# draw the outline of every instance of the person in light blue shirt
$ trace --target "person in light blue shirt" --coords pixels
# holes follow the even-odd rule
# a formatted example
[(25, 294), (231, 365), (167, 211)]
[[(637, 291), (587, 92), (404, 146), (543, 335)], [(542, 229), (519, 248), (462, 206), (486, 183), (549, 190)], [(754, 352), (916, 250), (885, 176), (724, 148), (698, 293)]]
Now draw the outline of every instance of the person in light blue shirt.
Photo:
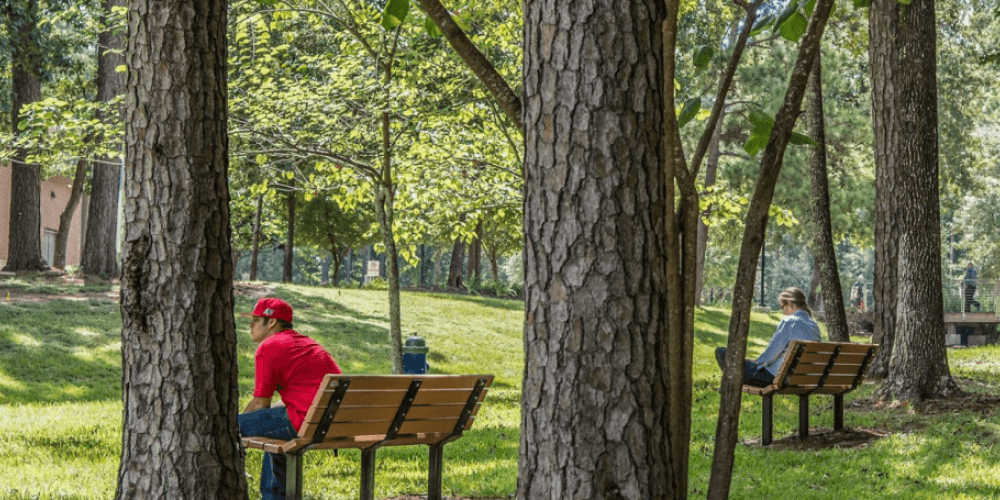
[[(821, 341), (820, 329), (812, 318), (812, 314), (803, 291), (794, 287), (788, 287), (777, 298), (785, 316), (779, 324), (766, 349), (756, 360), (744, 360), (744, 370), (743, 383), (760, 387), (765, 387), (773, 383), (775, 376), (781, 369), (788, 346), (793, 340), (814, 341)], [(725, 347), (718, 347), (715, 352), (720, 369), (724, 369)]]

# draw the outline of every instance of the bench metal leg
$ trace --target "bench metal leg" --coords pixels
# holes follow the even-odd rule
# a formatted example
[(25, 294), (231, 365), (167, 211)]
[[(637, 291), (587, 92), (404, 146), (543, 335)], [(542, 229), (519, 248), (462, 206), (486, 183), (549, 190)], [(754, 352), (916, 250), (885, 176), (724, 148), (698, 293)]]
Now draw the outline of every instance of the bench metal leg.
[(844, 411), (844, 399), (843, 394), (835, 394), (834, 397), (834, 429), (839, 430), (843, 428), (844, 424), (843, 409)]
[(803, 440), (808, 437), (809, 423), (809, 417), (808, 413), (809, 409), (808, 399), (808, 395), (799, 395), (799, 430), (798, 434), (800, 439)]
[(361, 450), (361, 473), (360, 500), (374, 500), (374, 479), (376, 450), (375, 446)]
[(302, 481), (303, 473), (303, 462), (304, 454), (285, 454), (286, 464), (286, 485), (285, 498), (288, 500), (302, 500), (302, 495), (303, 485)]
[(772, 429), (773, 423), (772, 419), (773, 411), (773, 395), (764, 395), (762, 398), (762, 445), (766, 446), (771, 444), (772, 440)]
[(442, 500), (442, 479), (443, 457), (443, 444), (431, 444), (429, 448), (428, 488), (428, 500)]

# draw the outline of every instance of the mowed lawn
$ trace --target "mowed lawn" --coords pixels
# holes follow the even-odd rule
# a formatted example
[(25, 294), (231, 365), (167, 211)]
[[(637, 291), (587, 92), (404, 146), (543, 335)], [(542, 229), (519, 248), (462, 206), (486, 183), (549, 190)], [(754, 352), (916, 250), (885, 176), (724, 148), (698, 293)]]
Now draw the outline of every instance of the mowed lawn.
[[(0, 499), (111, 499), (114, 493), (121, 442), (120, 321), (117, 305), (101, 300), (66, 300), (53, 293), (49, 302), (0, 301)], [(880, 431), (888, 436), (859, 447), (805, 451), (782, 451), (760, 447), (760, 398), (744, 397), (731, 498), (859, 498), (1000, 498), (1000, 426), (997, 409), (926, 415), (903, 406), (850, 408), (850, 403), (869, 395), (875, 386), (867, 385), (847, 399), (846, 425)], [(404, 335), (416, 334), (428, 339), (432, 374), (491, 373), (497, 377), (472, 431), (445, 447), (444, 495), (505, 498), (515, 492), (519, 441), (523, 307), (516, 301), (404, 292), (402, 299)], [(284, 298), (295, 307), (297, 329), (319, 340), (335, 357), (346, 373), (390, 373), (386, 291), (279, 286), (273, 295)], [(714, 440), (720, 377), (712, 355), (714, 347), (725, 343), (728, 309), (699, 309), (695, 349), (691, 457), (691, 498), (705, 497)], [(360, 458), (356, 450), (334, 455), (318, 451), (306, 455), (306, 499), (356, 499)], [(394, 447), (380, 450), (376, 478), (377, 497), (426, 493), (426, 447)], [(1000, 348), (950, 350), (952, 369), (969, 389), (1000, 394)], [(240, 343), (240, 389), (243, 405), (251, 398), (254, 343), (250, 343), (243, 318), (237, 320)], [(797, 422), (797, 399), (778, 396), (775, 406), (775, 439), (794, 433)], [(760, 353), (781, 316), (754, 313), (750, 351)], [(811, 406), (814, 433), (832, 426), (831, 397), (814, 397)], [(251, 449), (247, 466), (252, 498), (259, 498), (257, 483), (261, 453)], [(250, 310), (254, 300), (237, 296), (237, 310)]]

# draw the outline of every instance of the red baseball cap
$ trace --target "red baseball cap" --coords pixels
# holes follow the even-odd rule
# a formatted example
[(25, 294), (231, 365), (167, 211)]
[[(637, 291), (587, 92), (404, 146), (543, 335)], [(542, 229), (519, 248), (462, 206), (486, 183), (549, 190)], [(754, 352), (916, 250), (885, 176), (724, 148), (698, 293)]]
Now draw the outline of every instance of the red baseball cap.
[(286, 302), (280, 299), (274, 298), (261, 298), (257, 303), (252, 313), (239, 313), (245, 317), (255, 316), (278, 319), (293, 323), (293, 312), (291, 306)]

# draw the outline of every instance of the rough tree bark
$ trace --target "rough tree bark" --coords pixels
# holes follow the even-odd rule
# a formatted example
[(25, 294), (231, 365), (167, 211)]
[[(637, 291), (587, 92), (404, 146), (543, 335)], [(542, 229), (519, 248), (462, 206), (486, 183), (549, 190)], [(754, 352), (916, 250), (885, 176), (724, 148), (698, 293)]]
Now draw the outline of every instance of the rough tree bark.
[[(119, 270), (116, 252), (116, 242), (118, 233), (119, 202), (121, 162), (113, 158), (101, 158), (93, 164), (91, 182), (91, 199), (88, 210), (87, 225), (81, 262), (84, 273), (117, 278)], [(123, 93), (125, 84), (125, 77), (123, 73), (117, 73), (116, 68), (125, 64), (125, 57), (120, 51), (125, 48), (123, 34), (103, 30), (98, 36), (99, 51), (97, 81), (99, 100), (106, 102)], [(110, 12), (111, 8), (126, 6), (126, 0), (104, 0), (104, 12)], [(124, 109), (121, 109), (118, 119), (124, 119)], [(106, 21), (108, 16), (102, 13), (102, 18)]]
[[(40, 199), (41, 183), (39, 166), (25, 163), (27, 152), (19, 149), (12, 158), (10, 213), (8, 237), (8, 257), (3, 271), (42, 270), (47, 268), (41, 254), (41, 226)], [(21, 2), (8, 1), (3, 4), (10, 38), (12, 69), (12, 85), (11, 130), (17, 135), (21, 107), (41, 99), (40, 77), (42, 66), (40, 50), (38, 46), (38, 24), (39, 16), (37, 0), (26, 0)]]
[(684, 362), (672, 359), (669, 350), (675, 339), (666, 334), (668, 284), (665, 216), (672, 187), (664, 159), (663, 23), (667, 16), (663, 2), (599, 0), (587, 3), (525, 1), (524, 113), (526, 150), (525, 161), (525, 359), (518, 499), (645, 499), (684, 498), (688, 473), (677, 456), (687, 456), (687, 437), (673, 419), (690, 408), (673, 408), (672, 372), (684, 373)]
[(128, 17), (128, 60), (125, 193), (125, 233), (121, 287), (123, 392), (124, 414), (121, 462), (115, 499), (246, 499), (247, 489), (236, 418), (239, 401), (237, 356), (234, 317), (229, 216), (227, 111), (226, 0), (132, 0)]
[(950, 374), (943, 335), (944, 322), (941, 268), (936, 59), (936, 26), (933, 0), (914, 0), (899, 11), (898, 32), (894, 34), (899, 65), (898, 79), (892, 82), (900, 99), (897, 127), (907, 132), (901, 136), (895, 170), (898, 184), (899, 247), (896, 274), (896, 333), (889, 364), (888, 376), (878, 393), (881, 398), (918, 400), (950, 396), (960, 391)]
[(822, 36), (833, 5), (833, 0), (817, 0), (805, 34), (800, 43), (797, 56), (783, 103), (776, 117), (773, 129), (762, 155), (760, 172), (748, 212), (735, 285), (725, 367), (720, 392), (720, 412), (718, 421), (708, 499), (723, 500), (729, 497), (739, 419), (743, 365), (745, 357), (757, 264), (762, 248), (765, 226), (777, 179), (781, 169), (784, 153), (800, 109), (807, 85), (809, 74), (818, 56)]
[(875, 201), (875, 264), (873, 284), (874, 320), (873, 342), (881, 345), (867, 374), (870, 378), (877, 379), (888, 377), (890, 359), (895, 342), (896, 322), (896, 298), (899, 231), (898, 195), (899, 191), (896, 168), (899, 163), (899, 149), (904, 133), (899, 128), (901, 120), (897, 115), (900, 111), (899, 81), (900, 63), (897, 56), (896, 37), (899, 32), (899, 4), (894, 0), (874, 0), (869, 10), (869, 53), (872, 87), (872, 107), (874, 138), (874, 157), (876, 170)]
[(84, 159), (77, 159), (74, 177), (71, 186), (71, 192), (70, 197), (60, 216), (60, 222), (56, 237), (53, 261), (52, 266), (59, 269), (65, 269), (66, 265), (66, 250), (74, 214), (83, 194), (83, 190), (86, 180), (87, 168), (88, 162)]
[(254, 281), (257, 279), (258, 265), (259, 246), (261, 230), (261, 223), (263, 200), (263, 194), (257, 195), (257, 200), (252, 238), (251, 262), (250, 266), (249, 277), (250, 281)]
[(291, 189), (289, 190), (286, 202), (287, 214), (286, 240), (284, 246), (283, 272), (282, 283), (292, 283), (293, 279), (294, 247), (295, 209), (295, 201), (294, 178), (290, 182)]
[(828, 336), (831, 341), (844, 342), (850, 341), (832, 232), (827, 166), (823, 105), (821, 57), (817, 56), (815, 64), (809, 78), (809, 98), (807, 102), (807, 116), (813, 138), (819, 143), (813, 148), (810, 170), (811, 174), (812, 216), (814, 226), (813, 252), (815, 259), (815, 268), (819, 275), (823, 291), (825, 318), (828, 330)]

